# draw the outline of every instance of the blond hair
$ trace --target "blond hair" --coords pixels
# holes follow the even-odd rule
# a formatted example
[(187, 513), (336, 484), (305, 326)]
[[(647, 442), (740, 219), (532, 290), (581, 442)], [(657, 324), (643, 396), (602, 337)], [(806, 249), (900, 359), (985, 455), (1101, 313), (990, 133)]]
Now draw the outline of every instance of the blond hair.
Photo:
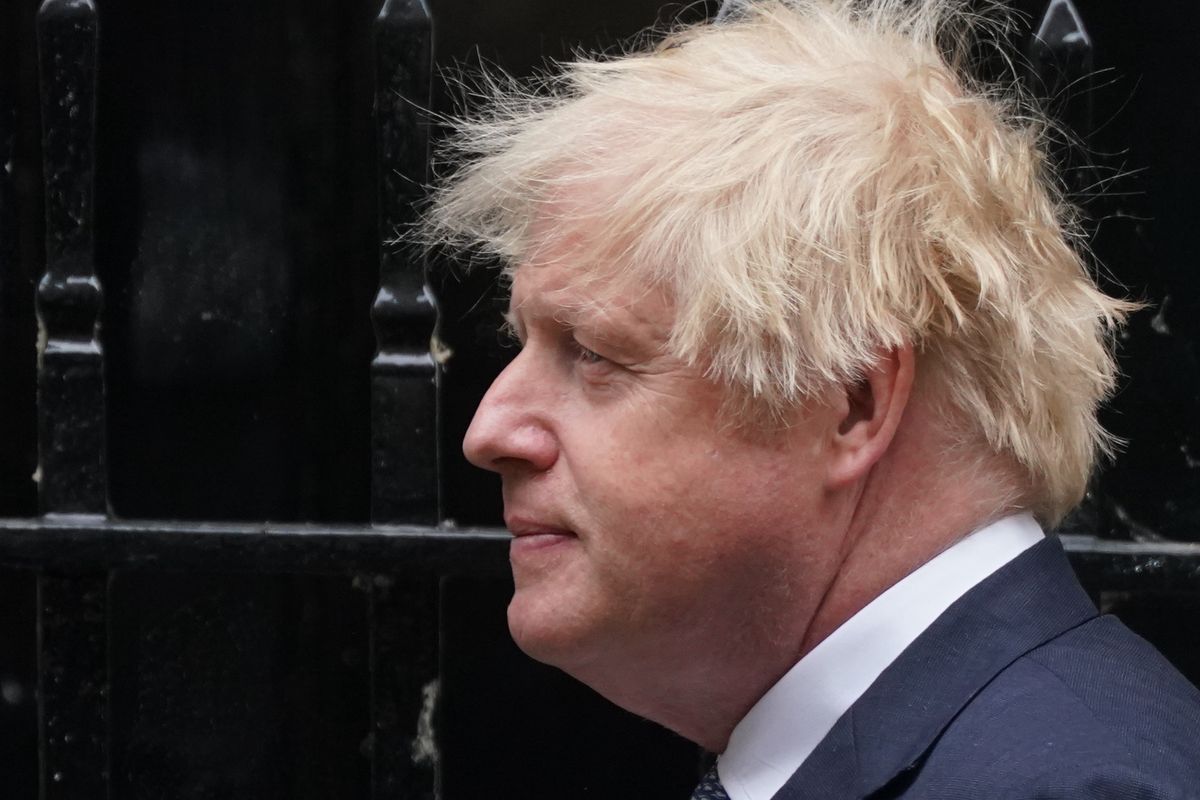
[[(941, 392), (995, 452), (1019, 463), (1034, 490), (1028, 504), (1050, 525), (1081, 499), (1096, 454), (1111, 445), (1095, 414), (1115, 380), (1110, 334), (1133, 306), (1099, 291), (1080, 257), (1077, 219), (1051, 173), (1043, 151), (1047, 127), (1013, 88), (991, 89), (967, 77), (962, 67), (977, 24), (949, 0), (767, 0), (747, 5), (727, 21), (677, 29), (656, 47), (614, 58), (580, 57), (535, 88), (493, 77), (485, 110), (461, 122), (444, 153), (456, 170), (436, 187), (419, 235), (427, 241), (481, 252), (516, 269), (557, 240), (575, 241), (569, 261), (669, 289), (678, 311), (669, 345), (676, 354), (782, 416), (822, 386), (854, 381), (886, 349), (912, 343), (940, 384)], [(562, 200), (598, 193), (603, 198), (562, 211)]]

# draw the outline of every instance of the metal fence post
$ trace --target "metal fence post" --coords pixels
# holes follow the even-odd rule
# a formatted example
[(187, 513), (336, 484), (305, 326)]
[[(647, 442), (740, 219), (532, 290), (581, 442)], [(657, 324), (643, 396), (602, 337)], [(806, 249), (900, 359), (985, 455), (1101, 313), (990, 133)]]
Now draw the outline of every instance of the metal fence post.
[(439, 518), (438, 443), (438, 367), (431, 349), (437, 320), (435, 301), (426, 280), (425, 259), (391, 240), (412, 218), (426, 178), (428, 166), (428, 126), (423, 117), (429, 104), (431, 72), (431, 18), (423, 0), (385, 0), (375, 26), (376, 68), (375, 110), (377, 127), (380, 218), (380, 286), (371, 311), (379, 347), (372, 363), (372, 521), (378, 524), (395, 523), (436, 524)]
[(106, 504), (103, 355), (97, 332), (103, 294), (95, 273), (93, 244), (97, 20), (93, 0), (44, 0), (38, 15), (43, 126), (47, 269), (38, 287), (39, 345), (39, 430), (40, 502), (42, 513), (105, 514)]
[[(46, 215), (46, 271), (37, 290), (38, 320), (39, 503), (43, 515), (106, 515), (104, 364), (98, 331), (102, 294), (95, 272), (93, 243), (96, 79), (98, 24), (94, 0), (44, 0), (37, 15)], [(41, 800), (97, 800), (108, 796), (108, 757), (107, 571), (78, 573), (44, 571), (38, 577), (38, 658), (40, 789)]]
[[(436, 303), (427, 282), (425, 258), (391, 241), (413, 219), (428, 171), (428, 126), (424, 118), (430, 99), (432, 56), (432, 21), (424, 0), (384, 0), (374, 28), (376, 68), (375, 104), (379, 177), (380, 285), (371, 310), (378, 346), (371, 368), (372, 523), (437, 524), (440, 519), (438, 439), (438, 365), (432, 352), (437, 320)], [(438, 693), (438, 580), (398, 580), (391, 575), (368, 576), (371, 702), (371, 730), (367, 740), (372, 763), (371, 800), (432, 800), (437, 794), (437, 745), (433, 738), (432, 721)]]

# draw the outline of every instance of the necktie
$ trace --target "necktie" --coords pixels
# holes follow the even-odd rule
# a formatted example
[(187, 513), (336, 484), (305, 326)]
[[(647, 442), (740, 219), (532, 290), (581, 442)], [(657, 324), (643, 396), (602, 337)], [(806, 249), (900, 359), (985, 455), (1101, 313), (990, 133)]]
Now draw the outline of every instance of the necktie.
[(731, 800), (719, 780), (715, 764), (705, 775), (691, 796), (691, 800)]

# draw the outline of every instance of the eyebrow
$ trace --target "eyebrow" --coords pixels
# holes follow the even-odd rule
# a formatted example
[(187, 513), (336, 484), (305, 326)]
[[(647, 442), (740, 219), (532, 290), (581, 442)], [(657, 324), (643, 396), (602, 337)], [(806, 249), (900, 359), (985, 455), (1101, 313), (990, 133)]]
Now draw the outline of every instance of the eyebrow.
[[(570, 332), (579, 331), (618, 351), (642, 358), (663, 349), (662, 343), (650, 343), (635, 335), (624, 326), (605, 321), (606, 316), (601, 308), (588, 299), (568, 305), (552, 305), (548, 314), (534, 314), (534, 319), (549, 319), (560, 329)], [(523, 343), (525, 331), (521, 322), (522, 318), (528, 318), (529, 314), (518, 314), (519, 309), (511, 305), (510, 297), (510, 305), (503, 313), (502, 332)], [(533, 299), (536, 310), (536, 299), (527, 297), (524, 307)]]
[[(550, 314), (534, 314), (535, 318), (552, 320), (556, 325), (565, 329), (572, 329), (580, 328), (591, 329), (583, 310), (587, 305), (582, 303), (577, 307), (555, 306)], [(509, 307), (502, 312), (503, 327), (518, 333), (523, 327), (520, 322), (521, 316), (518, 312), (519, 308), (511, 306), (511, 301)]]

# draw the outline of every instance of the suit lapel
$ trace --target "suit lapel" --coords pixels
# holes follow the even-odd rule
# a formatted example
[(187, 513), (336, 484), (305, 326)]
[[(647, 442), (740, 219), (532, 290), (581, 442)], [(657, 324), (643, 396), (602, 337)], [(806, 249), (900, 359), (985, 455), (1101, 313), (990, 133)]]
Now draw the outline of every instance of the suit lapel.
[(1028, 549), (960, 598), (899, 656), (846, 713), (776, 796), (776, 800), (852, 800), (869, 796), (906, 771), (917, 768), (932, 745), (959, 712), (997, 674), (1022, 655), (1097, 615), (1096, 609), (1076, 579), (1057, 539), (1048, 539)]

